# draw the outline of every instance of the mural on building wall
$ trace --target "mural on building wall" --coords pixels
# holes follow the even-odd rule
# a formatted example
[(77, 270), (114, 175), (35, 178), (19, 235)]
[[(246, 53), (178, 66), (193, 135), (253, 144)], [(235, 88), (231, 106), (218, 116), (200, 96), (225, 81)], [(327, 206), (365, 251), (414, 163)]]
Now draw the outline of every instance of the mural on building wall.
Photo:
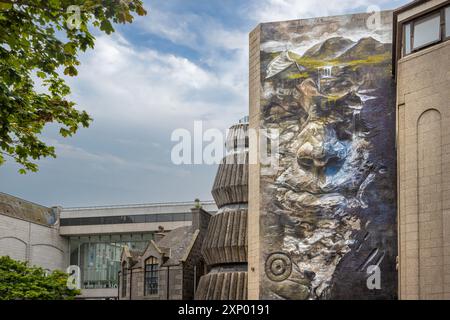
[(369, 28), (366, 14), (263, 24), (261, 28), (261, 63), (262, 107), (261, 127), (280, 129), (279, 167), (274, 175), (261, 175), (261, 235), (264, 270), (262, 276), (261, 297), (268, 299), (388, 299), (396, 297), (396, 175), (394, 86), (391, 77), (391, 13), (385, 11), (378, 22), (386, 21), (376, 28)]

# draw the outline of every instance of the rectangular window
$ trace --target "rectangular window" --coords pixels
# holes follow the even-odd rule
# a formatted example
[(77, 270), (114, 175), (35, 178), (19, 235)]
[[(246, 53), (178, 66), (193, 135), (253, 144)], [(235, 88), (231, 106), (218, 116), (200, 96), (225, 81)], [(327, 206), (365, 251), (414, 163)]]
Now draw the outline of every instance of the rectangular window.
[(122, 272), (121, 277), (122, 275), (121, 291), (122, 297), (125, 297), (127, 293), (127, 276), (128, 278), (127, 270), (125, 262), (122, 267)]
[(145, 215), (134, 215), (129, 217), (131, 218), (131, 219), (133, 223), (145, 223)]
[(413, 25), (413, 49), (416, 50), (428, 45), (432, 44), (441, 40), (441, 16), (440, 12), (431, 16), (415, 21)]
[(144, 295), (153, 295), (158, 294), (159, 267), (158, 260), (158, 259), (154, 257), (150, 257), (145, 261), (144, 290)]
[(143, 235), (143, 239), (144, 241), (148, 241), (153, 240), (153, 233), (146, 233), (144, 234)]
[(411, 24), (409, 23), (404, 26), (404, 51), (405, 55), (407, 55), (411, 53)]
[(149, 223), (152, 222), (156, 222), (157, 220), (157, 215), (155, 214), (148, 214), (150, 215), (146, 215), (146, 217), (145, 221)]
[(180, 213), (176, 214), (174, 214), (173, 217), (173, 221), (186, 221), (186, 214)]
[(445, 9), (445, 19), (446, 33), (446, 37), (450, 37), (450, 6)]
[(157, 221), (160, 222), (168, 222), (173, 221), (173, 214), (158, 214), (156, 215), (157, 217)]

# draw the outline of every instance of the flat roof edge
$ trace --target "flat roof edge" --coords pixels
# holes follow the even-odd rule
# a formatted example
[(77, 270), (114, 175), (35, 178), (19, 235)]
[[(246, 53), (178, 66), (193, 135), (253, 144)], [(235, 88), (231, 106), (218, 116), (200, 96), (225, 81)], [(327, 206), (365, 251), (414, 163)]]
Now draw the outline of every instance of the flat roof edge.
[[(132, 208), (158, 207), (164, 206), (162, 207), (175, 206), (190, 206), (195, 207), (195, 201), (190, 201), (188, 202), (170, 202), (152, 203), (136, 204), (114, 205), (93, 206), (81, 207), (68, 207), (62, 208), (62, 212), (72, 211), (99, 210), (109, 209)], [(201, 201), (201, 205), (217, 205), (212, 199), (207, 201)]]

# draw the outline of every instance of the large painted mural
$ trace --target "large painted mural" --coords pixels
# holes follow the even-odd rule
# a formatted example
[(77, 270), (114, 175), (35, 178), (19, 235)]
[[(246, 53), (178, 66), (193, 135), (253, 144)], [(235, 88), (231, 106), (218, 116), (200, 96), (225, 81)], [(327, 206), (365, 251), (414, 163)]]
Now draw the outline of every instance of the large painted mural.
[(365, 14), (262, 24), (261, 29), (261, 127), (280, 130), (279, 166), (273, 175), (261, 175), (261, 233), (263, 273), (261, 277), (261, 299), (392, 299), (396, 297), (396, 257), (397, 253), (396, 220), (395, 92), (391, 76), (391, 12), (382, 12), (377, 26), (370, 25), (370, 14)]

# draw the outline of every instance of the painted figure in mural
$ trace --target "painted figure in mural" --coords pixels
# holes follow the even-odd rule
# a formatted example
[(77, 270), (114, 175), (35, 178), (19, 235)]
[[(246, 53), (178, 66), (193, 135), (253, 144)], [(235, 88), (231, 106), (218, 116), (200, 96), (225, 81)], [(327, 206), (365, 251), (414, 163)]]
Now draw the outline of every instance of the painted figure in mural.
[(271, 280), (265, 297), (294, 299), (367, 298), (371, 295), (390, 299), (394, 294), (391, 274), (384, 273), (385, 286), (380, 292), (372, 292), (367, 288), (368, 268), (390, 269), (396, 254), (389, 245), (395, 246), (394, 230), (390, 228), (395, 225), (395, 159), (383, 156), (384, 143), (390, 142), (392, 118), (381, 118), (390, 107), (388, 72), (389, 67), (390, 45), (382, 43), (371, 37), (364, 37), (355, 41), (342, 37), (332, 37), (314, 46), (302, 55), (286, 51), (267, 61), (263, 85), (266, 102), (264, 110), (264, 126), (281, 128), (280, 160), (280, 170), (266, 191), (275, 200), (268, 209), (273, 215), (268, 218), (267, 225), (280, 225), (273, 233), (280, 234), (276, 246), (280, 252), (268, 257), (266, 263), (266, 275)]

